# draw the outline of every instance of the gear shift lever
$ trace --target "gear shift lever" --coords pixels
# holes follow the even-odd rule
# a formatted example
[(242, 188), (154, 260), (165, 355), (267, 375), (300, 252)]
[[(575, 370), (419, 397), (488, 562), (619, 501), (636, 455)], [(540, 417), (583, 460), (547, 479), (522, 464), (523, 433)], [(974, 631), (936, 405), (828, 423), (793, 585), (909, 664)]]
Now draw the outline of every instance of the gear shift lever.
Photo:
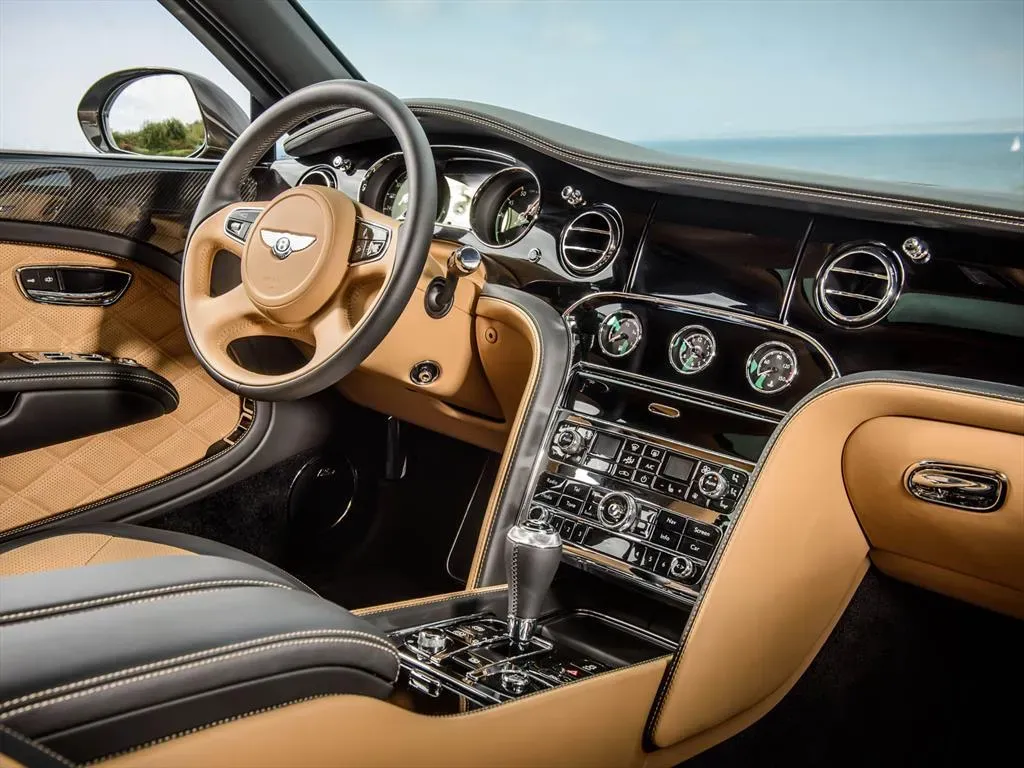
[(509, 602), (508, 613), (509, 637), (513, 643), (522, 646), (527, 644), (535, 632), (537, 619), (561, 558), (562, 542), (559, 534), (546, 518), (541, 520), (529, 519), (511, 528), (506, 537), (505, 555)]

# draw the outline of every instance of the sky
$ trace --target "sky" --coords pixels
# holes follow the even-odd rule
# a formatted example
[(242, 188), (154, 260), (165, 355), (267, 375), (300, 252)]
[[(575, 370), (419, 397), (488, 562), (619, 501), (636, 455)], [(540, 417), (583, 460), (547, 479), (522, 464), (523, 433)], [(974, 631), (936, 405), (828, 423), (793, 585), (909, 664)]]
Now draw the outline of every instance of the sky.
[[(575, 2), (537, 0), (481, 2), (405, 2), (305, 0), (304, 5), (365, 77), (405, 97), (449, 97), (495, 103), (626, 140), (640, 142), (689, 138), (990, 130), (1020, 131), (1024, 125), (1024, 0), (766, 0)], [(0, 148), (90, 152), (74, 116), (79, 99), (91, 83), (113, 70), (137, 66), (173, 67), (202, 74), (224, 87), (244, 108), (249, 100), (242, 86), (155, 0), (0, 0)], [(160, 99), (163, 112), (185, 110), (188, 106), (167, 95)]]

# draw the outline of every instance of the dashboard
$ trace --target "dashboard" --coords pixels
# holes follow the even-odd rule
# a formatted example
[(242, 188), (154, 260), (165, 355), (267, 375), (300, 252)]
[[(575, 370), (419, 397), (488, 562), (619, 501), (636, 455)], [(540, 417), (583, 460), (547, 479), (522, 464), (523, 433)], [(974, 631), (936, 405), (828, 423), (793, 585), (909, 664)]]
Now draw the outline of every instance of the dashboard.
[[(693, 602), (720, 543), (725, 541), (744, 488), (777, 427), (807, 395), (826, 383), (862, 371), (904, 370), (1024, 385), (1024, 268), (1022, 232), (978, 225), (967, 217), (826, 210), (812, 203), (716, 194), (681, 183), (669, 192), (643, 180), (624, 181), (565, 161), (561, 156), (501, 137), (432, 132), (439, 198), (434, 237), (479, 248), (485, 255), (488, 282), (503, 283), (538, 296), (559, 312), (570, 332), (572, 360), (551, 414), (521, 514), (550, 516), (560, 528), (569, 560), (583, 569), (622, 577), (673, 601)], [(276, 163), (275, 169), (287, 183), (326, 183), (399, 220), (409, 204), (404, 166), (392, 140), (373, 137)]]

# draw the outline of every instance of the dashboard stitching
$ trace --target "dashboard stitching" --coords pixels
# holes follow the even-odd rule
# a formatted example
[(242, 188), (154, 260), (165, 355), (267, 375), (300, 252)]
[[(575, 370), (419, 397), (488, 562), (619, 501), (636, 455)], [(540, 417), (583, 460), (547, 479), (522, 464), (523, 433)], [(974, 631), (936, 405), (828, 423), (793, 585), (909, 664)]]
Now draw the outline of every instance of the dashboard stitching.
[(666, 671), (645, 731), (645, 738), (656, 747), (655, 734), (665, 702), (671, 689), (691, 631), (713, 577), (733, 535), (742, 519), (746, 504), (756, 485), (757, 480), (773, 449), (791, 421), (812, 403), (825, 395), (846, 387), (866, 384), (887, 383), (956, 392), (984, 398), (1024, 403), (1024, 397), (983, 391), (950, 385), (925, 383), (887, 377), (878, 377), (844, 381), (840, 379), (827, 382), (816, 392), (811, 393), (782, 420), (765, 447), (762, 457), (756, 464), (741, 498), (737, 504), (737, 522), (727, 532), (713, 559), (709, 564), (703, 587), (691, 611), (674, 655)]
[[(617, 170), (640, 170), (652, 175), (665, 178), (698, 180), (719, 185), (762, 191), (781, 191), (812, 198), (840, 201), (859, 202), (880, 207), (909, 211), (932, 213), (957, 218), (1024, 228), (1024, 218), (996, 212), (989, 213), (974, 209), (929, 202), (912, 202), (896, 198), (855, 191), (844, 192), (783, 182), (761, 181), (739, 177), (639, 163), (614, 162), (561, 145), (509, 125), (462, 110), (410, 103), (413, 113), (455, 117), (467, 122), (491, 128), (514, 138), (533, 143), (568, 158), (586, 161), (605, 168)], [(366, 118), (361, 113), (342, 116), (329, 124), (311, 128), (303, 138), (313, 139), (347, 123), (361, 121)]]

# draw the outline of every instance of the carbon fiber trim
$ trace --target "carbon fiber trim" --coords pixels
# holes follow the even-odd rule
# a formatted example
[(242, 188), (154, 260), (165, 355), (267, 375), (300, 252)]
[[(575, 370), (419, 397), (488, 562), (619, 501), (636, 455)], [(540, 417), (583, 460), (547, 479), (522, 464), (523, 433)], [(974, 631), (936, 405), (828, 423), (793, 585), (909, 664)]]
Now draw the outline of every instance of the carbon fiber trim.
[[(177, 253), (183, 250), (189, 226), (200, 198), (216, 166), (212, 163), (116, 157), (67, 156), (61, 157), (24, 153), (0, 153), (0, 219), (37, 223), (46, 223), (119, 235), (150, 244), (170, 253)], [(272, 178), (262, 168), (258, 170), (243, 183), (240, 200), (256, 200), (261, 193), (256, 178)], [(275, 184), (271, 183), (266, 196), (275, 194)]]

